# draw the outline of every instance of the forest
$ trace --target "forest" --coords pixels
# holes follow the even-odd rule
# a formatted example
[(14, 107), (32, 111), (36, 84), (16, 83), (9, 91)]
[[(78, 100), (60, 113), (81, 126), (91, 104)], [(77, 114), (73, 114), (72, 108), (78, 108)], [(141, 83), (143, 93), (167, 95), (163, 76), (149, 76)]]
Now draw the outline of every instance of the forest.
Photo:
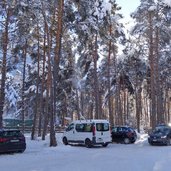
[(23, 132), (25, 128), (25, 120), (29, 119), (33, 120), (31, 138), (35, 139), (36, 136), (42, 136), (43, 140), (49, 127), (50, 131), (50, 146), (57, 146), (55, 136), (55, 126), (64, 126), (66, 123), (66, 118), (77, 119), (108, 119), (111, 125), (128, 125), (134, 127), (139, 131), (146, 128), (153, 128), (160, 123), (167, 123), (171, 121), (171, 7), (171, 3), (165, 0), (140, 0), (140, 4), (135, 11), (131, 13), (132, 20), (134, 21), (132, 27), (128, 30), (122, 20), (123, 16), (120, 12), (121, 6), (114, 0), (21, 0), (0, 0), (0, 128), (3, 128), (4, 124), (3, 119), (7, 117), (21, 119)]

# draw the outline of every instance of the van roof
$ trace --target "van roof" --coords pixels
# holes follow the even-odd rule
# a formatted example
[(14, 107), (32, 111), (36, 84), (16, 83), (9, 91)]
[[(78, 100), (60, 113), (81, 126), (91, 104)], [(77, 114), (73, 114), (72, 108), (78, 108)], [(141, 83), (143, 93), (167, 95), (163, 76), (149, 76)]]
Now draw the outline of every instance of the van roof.
[(108, 120), (96, 119), (90, 119), (86, 120), (76, 120), (72, 122), (74, 123), (109, 123), (109, 121)]

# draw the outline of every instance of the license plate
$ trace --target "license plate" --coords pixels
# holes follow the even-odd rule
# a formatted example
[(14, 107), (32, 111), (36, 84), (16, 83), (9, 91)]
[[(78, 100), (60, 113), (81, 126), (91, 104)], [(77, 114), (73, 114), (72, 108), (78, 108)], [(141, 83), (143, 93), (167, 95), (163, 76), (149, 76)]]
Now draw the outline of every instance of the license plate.
[(19, 142), (19, 140), (10, 140), (10, 142)]
[(104, 139), (100, 138), (99, 137), (98, 142), (103, 142), (103, 140)]

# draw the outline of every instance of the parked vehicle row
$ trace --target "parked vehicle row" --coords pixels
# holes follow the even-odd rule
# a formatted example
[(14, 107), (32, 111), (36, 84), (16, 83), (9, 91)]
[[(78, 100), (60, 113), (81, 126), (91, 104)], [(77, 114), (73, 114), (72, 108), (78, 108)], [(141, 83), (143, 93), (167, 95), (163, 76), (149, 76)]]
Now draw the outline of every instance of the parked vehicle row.
[(105, 147), (110, 143), (114, 142), (121, 143), (130, 144), (128, 143), (133, 143), (136, 141), (137, 137), (137, 135), (134, 129), (130, 127), (123, 127), (125, 126), (119, 127), (114, 127), (110, 128), (110, 125), (108, 121), (106, 120), (78, 120), (71, 123), (66, 130), (63, 135), (63, 143), (66, 145), (75, 143), (79, 144), (83, 144), (87, 147), (91, 147), (97, 145), (101, 145)]
[[(122, 143), (127, 144), (134, 143), (137, 139), (137, 135), (136, 131), (132, 128), (127, 126), (115, 126), (110, 128), (110, 123), (106, 120), (76, 120), (71, 123), (66, 129), (63, 134), (63, 138), (62, 139), (64, 144), (66, 145), (75, 143), (78, 144), (82, 144), (89, 148), (93, 146), (100, 145), (104, 146), (102, 147), (107, 147), (108, 144), (113, 142), (118, 143)], [(26, 148), (26, 144), (25, 137), (20, 130), (9, 130), (1, 129), (0, 132), (0, 153), (9, 152), (24, 152)], [(149, 134), (148, 141), (150, 145), (160, 144), (167, 145), (171, 145), (171, 127), (167, 125), (159, 125)]]
[[(66, 145), (75, 143), (84, 145), (87, 147), (91, 147), (97, 145), (101, 145), (105, 147), (110, 143), (114, 142), (117, 143), (122, 143), (127, 144), (134, 143), (137, 139), (137, 135), (136, 131), (132, 128), (127, 126), (115, 126), (110, 128), (110, 123), (106, 120), (78, 120), (71, 123), (66, 130), (63, 135), (63, 143)], [(165, 125), (158, 125), (149, 135), (148, 139), (148, 143), (151, 145), (160, 144), (167, 145), (171, 145), (171, 127), (167, 125), (163, 124)]]

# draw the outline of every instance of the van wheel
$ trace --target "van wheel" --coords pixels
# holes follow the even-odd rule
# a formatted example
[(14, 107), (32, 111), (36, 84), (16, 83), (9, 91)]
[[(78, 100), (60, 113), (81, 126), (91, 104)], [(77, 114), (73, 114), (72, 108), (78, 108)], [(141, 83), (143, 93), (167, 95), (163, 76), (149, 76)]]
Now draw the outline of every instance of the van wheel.
[(124, 144), (129, 144), (130, 142), (129, 138), (124, 138)]
[(108, 145), (108, 143), (106, 143), (102, 144), (103, 147), (107, 147)]
[(85, 141), (85, 145), (87, 148), (91, 148), (92, 147), (92, 143), (90, 139), (86, 139)]
[(64, 145), (68, 145), (68, 142), (66, 137), (63, 138), (63, 143)]

